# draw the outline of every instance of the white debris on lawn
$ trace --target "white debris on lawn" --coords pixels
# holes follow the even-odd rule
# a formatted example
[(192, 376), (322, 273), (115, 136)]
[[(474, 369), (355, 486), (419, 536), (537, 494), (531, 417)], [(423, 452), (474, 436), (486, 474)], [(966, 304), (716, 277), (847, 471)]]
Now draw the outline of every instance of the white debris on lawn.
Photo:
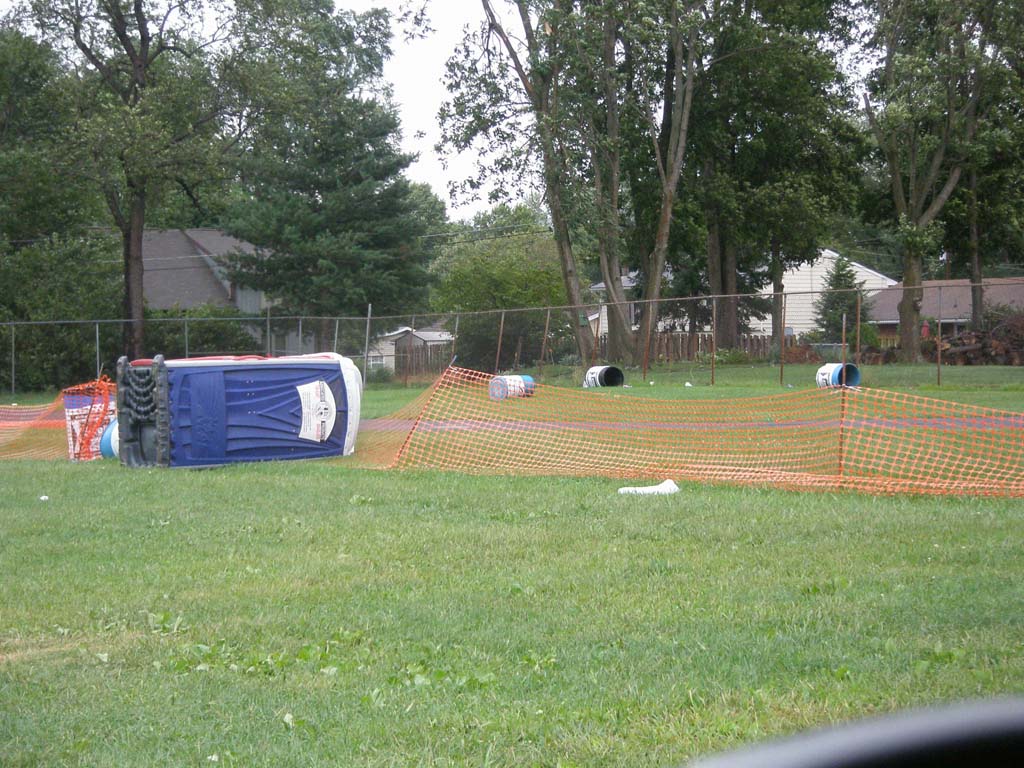
[(618, 494), (653, 495), (663, 495), (672, 494), (678, 492), (679, 488), (673, 480), (668, 479), (656, 486), (636, 487), (623, 487), (618, 489)]

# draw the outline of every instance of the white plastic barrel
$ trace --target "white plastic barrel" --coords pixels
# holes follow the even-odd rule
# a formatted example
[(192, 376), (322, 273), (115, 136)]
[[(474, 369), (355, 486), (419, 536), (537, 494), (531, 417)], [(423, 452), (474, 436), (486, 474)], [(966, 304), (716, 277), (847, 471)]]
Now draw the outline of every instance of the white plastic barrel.
[(612, 386), (622, 386), (624, 383), (624, 374), (618, 367), (605, 365), (603, 366), (593, 366), (586, 373), (583, 384), (584, 388)]
[(528, 375), (503, 375), (493, 377), (489, 383), (489, 395), (492, 400), (501, 400), (513, 397), (527, 397), (533, 395), (535, 390), (535, 383), (532, 377)]
[(816, 376), (817, 387), (822, 388), (842, 386), (856, 387), (860, 382), (860, 375), (858, 367), (851, 363), (832, 363), (821, 366), (818, 370)]

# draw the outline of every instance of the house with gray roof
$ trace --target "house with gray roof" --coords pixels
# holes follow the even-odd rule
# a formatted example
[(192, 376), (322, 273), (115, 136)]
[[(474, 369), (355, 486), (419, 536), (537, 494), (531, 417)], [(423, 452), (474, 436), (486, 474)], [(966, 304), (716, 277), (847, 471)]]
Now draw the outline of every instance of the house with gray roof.
[[(941, 328), (929, 327), (930, 334), (955, 335), (970, 326), (972, 311), (971, 283), (968, 279), (953, 280), (926, 280), (922, 282), (922, 299), (920, 313), (923, 322), (939, 323)], [(903, 283), (897, 283), (892, 287), (871, 294), (869, 320), (877, 325), (884, 347), (898, 344), (899, 320), (898, 306), (903, 294)], [(1004, 306), (1024, 313), (1024, 278), (996, 278), (983, 280), (985, 307)]]
[[(202, 306), (233, 307), (243, 315), (250, 317), (261, 316), (276, 304), (262, 292), (230, 281), (220, 262), (221, 258), (234, 253), (256, 253), (254, 245), (213, 228), (193, 228), (188, 229), (146, 229), (143, 236), (144, 296), (148, 308), (159, 310), (188, 310)], [(300, 335), (295, 328), (273, 328), (269, 354), (276, 355), (318, 352), (313, 334), (308, 331)], [(264, 344), (262, 323), (257, 330), (250, 331)]]
[(236, 308), (244, 314), (257, 316), (271, 304), (262, 292), (240, 286), (231, 282), (218, 262), (219, 258), (236, 252), (253, 253), (257, 250), (252, 244), (232, 237), (219, 230), (210, 228), (147, 230), (143, 233), (144, 298), (150, 308), (159, 310), (176, 309), (189, 309), (206, 305)]

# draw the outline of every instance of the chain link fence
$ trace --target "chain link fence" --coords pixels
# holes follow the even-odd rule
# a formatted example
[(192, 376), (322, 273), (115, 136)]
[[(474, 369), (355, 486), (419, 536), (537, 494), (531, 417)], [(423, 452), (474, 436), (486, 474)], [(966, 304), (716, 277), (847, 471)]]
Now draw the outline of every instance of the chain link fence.
[[(852, 361), (863, 365), (898, 362), (899, 306), (903, 291), (899, 286), (869, 292), (798, 292), (659, 300), (648, 328), (640, 327), (644, 301), (629, 302), (622, 308), (630, 326), (625, 338), (609, 338), (609, 304), (598, 302), (582, 306), (505, 309), (470, 312), (374, 316), (370, 310), (365, 317), (304, 317), (267, 314), (247, 317), (190, 313), (146, 319), (146, 345), (150, 354), (162, 354), (169, 358), (253, 354), (275, 356), (333, 351), (355, 360), (369, 386), (394, 381), (405, 383), (429, 381), (452, 362), (486, 372), (530, 369), (542, 377), (546, 368), (581, 368), (613, 362), (647, 373), (648, 368), (686, 363), (710, 367), (712, 381), (732, 364), (774, 366), (796, 363)], [(941, 365), (1024, 365), (1024, 278), (985, 281), (985, 312), (972, 323), (972, 287), (965, 281), (943, 281), (920, 289), (920, 326), (915, 333), (922, 361), (935, 362), (941, 382)], [(113, 372), (122, 349), (127, 320), (56, 320), (0, 323), (0, 340), (5, 341), (0, 386), (11, 393), (58, 389)], [(576, 339), (579, 332), (597, 341), (583, 360)], [(824, 298), (830, 297), (830, 317), (822, 328)]]

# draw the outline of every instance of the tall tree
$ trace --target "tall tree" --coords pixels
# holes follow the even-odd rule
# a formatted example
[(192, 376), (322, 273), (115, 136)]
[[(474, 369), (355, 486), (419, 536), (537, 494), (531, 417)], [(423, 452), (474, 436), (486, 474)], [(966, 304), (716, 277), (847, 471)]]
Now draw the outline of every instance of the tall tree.
[(608, 359), (630, 363), (636, 351), (636, 342), (631, 326), (624, 288), (621, 281), (623, 240), (622, 171), (623, 138), (622, 133), (623, 73), (618, 60), (618, 53), (626, 20), (620, 4), (606, 1), (582, 4), (575, 37), (575, 54), (568, 63), (576, 69), (572, 78), (579, 87), (575, 90), (584, 153), (583, 162), (589, 162), (593, 214), (587, 218), (593, 220), (599, 270), (606, 290), (608, 327)]
[[(691, 2), (680, 4), (672, 0), (668, 6), (663, 25), (657, 25), (666, 31), (663, 90), (646, 90), (646, 98), (640, 98), (640, 111), (650, 121), (653, 156), (659, 184), (659, 191), (652, 246), (642, 266), (644, 276), (643, 297), (640, 325), (644, 345), (649, 343), (657, 314), (675, 213), (677, 195), (686, 157), (694, 95), (701, 59), (699, 43), (704, 22), (703, 3)], [(660, 102), (662, 115), (660, 136), (657, 131), (657, 106)], [(642, 16), (643, 22), (649, 26), (648, 16)]]
[(211, 34), (205, 31), (204, 3), (198, 0), (31, 0), (30, 6), (35, 23), (44, 35), (75, 57), (80, 84), (81, 126), (66, 142), (67, 149), (76, 157), (81, 173), (89, 173), (105, 199), (109, 214), (121, 235), (124, 270), (124, 311), (130, 322), (125, 345), (127, 353), (138, 357), (144, 353), (142, 237), (150, 204), (164, 185), (172, 184), (197, 165), (209, 162), (208, 150), (217, 133), (218, 122), (226, 108), (225, 96), (217, 87), (217, 65), (211, 52), (223, 39), (225, 26), (218, 26)]
[(397, 150), (400, 127), (395, 109), (388, 103), (382, 73), (390, 32), (388, 16), (379, 10), (359, 15), (335, 10), (330, 1), (303, 3), (301, 17), (274, 18), (258, 4), (248, 10), (244, 28), (251, 49), (260, 51), (250, 64), (259, 75), (255, 102), (267, 105), (246, 138), (240, 162), (242, 197), (226, 216), (227, 230), (259, 247), (255, 255), (240, 255), (232, 260), (234, 278), (283, 301), (286, 311), (315, 315), (362, 314), (371, 302), (375, 313), (409, 311), (425, 304), (428, 286), (426, 266), (429, 253), (420, 237), (444, 222), (444, 206), (436, 197), (409, 183), (403, 174), (414, 158)]
[[(621, 233), (621, 128), (624, 108), (643, 123), (640, 134), (650, 143), (652, 119), (666, 108), (664, 143), (654, 142), (649, 168), (660, 182), (650, 248), (641, 256), (645, 300), (640, 327), (651, 325), (663, 278), (673, 220), (677, 184), (684, 162), (700, 16), (695, 2), (645, 2), (625, 5), (604, 1), (556, 0), (540, 3), (517, 0), (509, 5), (519, 31), (513, 35), (496, 2), (482, 0), (487, 23), (482, 34), (466, 43), (449, 64), (449, 87), (454, 97), (443, 113), (448, 144), (463, 150), (479, 139), (498, 152), (498, 171), (522, 170), (530, 154), (521, 152), (524, 140), (538, 157), (569, 303), (582, 304), (572, 229), (588, 225), (595, 230), (600, 271), (609, 292), (612, 346), (622, 355), (632, 343), (620, 279)], [(578, 345), (584, 357), (588, 357), (593, 343), (588, 323), (575, 324)], [(662, 78), (665, 49), (673, 56), (666, 83)], [(635, 52), (630, 65), (625, 64), (630, 47)]]
[(770, 278), (775, 288), (774, 328), (781, 343), (781, 278), (786, 267), (815, 258), (827, 212), (849, 201), (854, 184), (850, 169), (856, 169), (852, 148), (856, 134), (850, 120), (850, 101), (832, 49), (846, 37), (846, 12), (834, 1), (806, 3), (749, 2), (717, 4), (709, 11), (696, 95), (692, 155), (693, 172), (682, 181), (703, 208), (708, 291), (719, 296), (717, 340), (724, 347), (736, 345), (744, 304), (735, 295), (758, 290)]
[(966, 159), (964, 177), (942, 213), (946, 276), (967, 277), (971, 280), (972, 306), (972, 326), (980, 330), (983, 325), (985, 268), (999, 263), (1024, 262), (1024, 122), (1024, 92), (1019, 81), (1008, 79), (1000, 89), (992, 88), (985, 98), (995, 101), (988, 108), (988, 118), (979, 128), (978, 137)]
[[(442, 110), (445, 143), (462, 151), (481, 139), (499, 153), (498, 170), (507, 173), (532, 170), (532, 157), (539, 157), (541, 176), (568, 303), (576, 308), (583, 304), (578, 265), (571, 236), (570, 194), (575, 181), (571, 158), (575, 137), (570, 118), (563, 105), (562, 89), (566, 85), (565, 62), (573, 53), (574, 8), (572, 0), (556, 0), (538, 7), (528, 0), (515, 0), (509, 4), (518, 29), (513, 32), (501, 12), (504, 8), (491, 0), (481, 0), (485, 23), (475, 36), (468, 38), (448, 64), (447, 85), (454, 98)], [(589, 359), (594, 340), (589, 324), (583, 318), (571, 324), (582, 359)]]
[(1006, 260), (1020, 259), (1024, 249), (1024, 226), (1020, 212), (1024, 204), (1024, 59), (1024, 18), (1019, 3), (1002, 1), (981, 6), (986, 12), (980, 14), (984, 37), (989, 40), (995, 53), (993, 64), (986, 74), (983, 91), (979, 99), (979, 110), (988, 118), (979, 124), (978, 137), (965, 160), (965, 182), (951, 200), (951, 209), (945, 216), (946, 244), (953, 257), (952, 262), (967, 262), (972, 286), (972, 325), (979, 330), (983, 326), (984, 309), (983, 264), (1001, 257)]
[(984, 21), (992, 13), (996, 0), (962, 3), (955, 0), (880, 0), (872, 4), (876, 22), (869, 42), (879, 59), (864, 96), (864, 110), (887, 173), (889, 190), (903, 245), (903, 293), (899, 305), (901, 356), (906, 361), (918, 360), (923, 258), (939, 246), (942, 232), (937, 219), (962, 178), (970, 146), (975, 140), (981, 115), (979, 101), (987, 79), (992, 54)]
[(49, 46), (26, 35), (21, 30), (0, 24), (0, 239), (5, 238), (16, 246), (25, 245), (45, 237), (75, 234), (85, 225), (94, 223), (103, 203), (83, 182), (61, 143), (74, 125), (73, 81), (62, 69), (56, 52)]

